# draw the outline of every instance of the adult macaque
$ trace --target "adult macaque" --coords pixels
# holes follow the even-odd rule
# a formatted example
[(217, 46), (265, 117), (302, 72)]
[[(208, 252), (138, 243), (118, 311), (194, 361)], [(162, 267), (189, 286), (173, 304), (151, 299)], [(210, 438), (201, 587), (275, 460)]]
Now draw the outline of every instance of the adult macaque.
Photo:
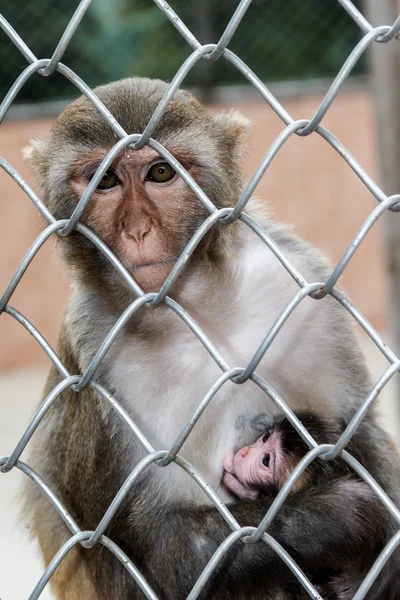
[[(342, 485), (353, 481), (353, 489), (360, 495), (364, 489), (365, 499), (370, 498), (371, 505), (368, 512), (369, 524), (366, 529), (361, 512), (358, 520), (353, 520), (351, 514), (348, 529), (352, 536), (351, 545), (356, 550), (351, 561), (342, 561), (330, 569), (325, 569), (318, 574), (311, 563), (304, 571), (310, 574), (322, 597), (331, 600), (350, 600), (354, 596), (373, 563), (377, 555), (382, 549), (389, 532), (387, 511), (374, 493), (370, 489), (341, 458), (330, 461), (314, 460), (302, 474), (291, 489), (291, 493), (298, 495), (310, 490), (314, 494), (321, 492), (326, 484), (336, 483), (340, 490)], [(262, 496), (267, 499), (276, 496), (295, 468), (308, 451), (308, 447), (288, 420), (280, 416), (275, 418), (264, 433), (255, 443), (225, 457), (223, 482), (227, 489), (241, 500), (253, 500)], [(323, 419), (315, 413), (303, 412), (296, 415), (317, 442), (335, 444), (343, 431), (338, 422), (331, 420)], [(275, 582), (271, 582), (271, 596), (283, 600), (302, 597), (304, 593), (299, 584), (287, 587), (284, 578), (276, 577), (276, 590), (272, 589)], [(345, 494), (337, 507), (338, 519), (346, 520), (347, 516), (346, 506), (353, 501), (353, 495), (349, 494), (348, 499)], [(323, 526), (327, 531), (323, 534), (335, 537), (335, 522), (327, 521)], [(399, 586), (392, 582), (391, 594), (393, 598), (400, 593)], [(349, 442), (347, 449), (357, 459), (357, 450)], [(387, 600), (386, 590), (378, 597), (382, 600)]]
[[(193, 255), (169, 294), (193, 316), (231, 366), (245, 366), (277, 317), (299, 288), (265, 244), (241, 222), (213, 226)], [(108, 169), (80, 219), (108, 244), (145, 291), (157, 291), (191, 237), (208, 213), (177, 173), (153, 149), (123, 150)], [(168, 450), (191, 413), (221, 372), (201, 343), (169, 308), (163, 305), (153, 311), (144, 307), (133, 316), (96, 371), (95, 379), (113, 394), (134, 419), (156, 449)], [(164, 469), (152, 464), (135, 483), (106, 532), (136, 564), (161, 600), (185, 599), (213, 552), (230, 532), (228, 526), (189, 475), (173, 463)], [(146, 454), (112, 409), (88, 387), (78, 394), (68, 388), (50, 410), (32, 441), (31, 462), (84, 530), (95, 529), (127, 475)], [(330, 297), (318, 302), (308, 297), (294, 311), (257, 368), (257, 373), (268, 381), (294, 410), (310, 409), (323, 418), (331, 416), (348, 422), (371, 386), (347, 313)], [(234, 206), (244, 188), (240, 163), (249, 122), (236, 112), (212, 116), (191, 94), (179, 91), (152, 135), (180, 161), (217, 207)], [(351, 543), (354, 527), (372, 535), (371, 495), (345, 479), (289, 497), (268, 530), (303, 567), (312, 564), (318, 573), (349, 561), (356, 549)], [(135, 297), (97, 248), (78, 232), (59, 240), (61, 252), (75, 283), (60, 336), (59, 354), (71, 374), (83, 372), (122, 311)], [(33, 142), (26, 154), (38, 175), (46, 204), (57, 219), (69, 217), (99, 165), (116, 141), (116, 136), (85, 97), (67, 107), (56, 122), (48, 140)], [(242, 385), (226, 382), (207, 408), (179, 453), (197, 468), (226, 502), (235, 499), (223, 486), (221, 466), (226, 455), (255, 441), (278, 409), (262, 390), (250, 381)], [(54, 593), (62, 600), (135, 600), (144, 596), (119, 561), (101, 546), (73, 549), (50, 579)], [(278, 572), (289, 584), (296, 580), (265, 542), (249, 545), (239, 541), (231, 548), (200, 598), (206, 599), (266, 600), (271, 580)], [(142, 133), (167, 87), (162, 81), (132, 78), (99, 88), (95, 91), (127, 133)], [(394, 448), (370, 411), (352, 441), (367, 468), (397, 503), (399, 497), (400, 469)], [(309, 281), (325, 281), (330, 269), (318, 252), (269, 219), (262, 205), (253, 200), (246, 207)], [(32, 486), (27, 491), (25, 506), (47, 564), (70, 534), (39, 490)], [(232, 512), (241, 525), (258, 525), (269, 506), (264, 497), (251, 502), (232, 502)], [(53, 367), (46, 388), (46, 395), (61, 379)], [(382, 597), (378, 582), (369, 596), (369, 600)], [(337, 509), (346, 498), (346, 519)], [(326, 522), (335, 521), (335, 532), (327, 531)], [(395, 600), (388, 586), (386, 600)]]

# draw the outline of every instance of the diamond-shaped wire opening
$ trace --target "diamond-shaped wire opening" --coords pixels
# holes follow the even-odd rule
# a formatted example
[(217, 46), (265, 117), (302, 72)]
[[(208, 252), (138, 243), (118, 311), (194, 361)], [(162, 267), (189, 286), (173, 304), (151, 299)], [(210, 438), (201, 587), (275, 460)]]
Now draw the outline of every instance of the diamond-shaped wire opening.
[[(160, 102), (143, 133), (128, 136), (121, 126), (82, 79), (60, 62), (69, 43), (92, 0), (81, 0), (50, 59), (37, 59), (10, 24), (0, 15), (0, 25), (30, 64), (19, 76), (0, 105), (0, 123), (24, 83), (36, 72), (46, 77), (57, 71), (66, 77), (84, 94), (115, 133), (119, 140), (102, 162), (70, 219), (57, 221), (14, 168), (1, 158), (0, 166), (24, 191), (48, 223), (48, 227), (40, 234), (25, 255), (0, 300), (0, 310), (15, 319), (31, 333), (60, 373), (61, 381), (44, 400), (10, 456), (0, 458), (0, 471), (6, 473), (13, 468), (19, 469), (39, 487), (71, 531), (71, 536), (52, 560), (31, 595), (30, 600), (37, 599), (57, 567), (72, 548), (79, 543), (90, 549), (96, 542), (102, 544), (123, 564), (146, 596), (153, 600), (157, 597), (133, 563), (115, 543), (103, 534), (130, 488), (149, 465), (155, 463), (165, 469), (172, 461), (186, 472), (208, 496), (232, 531), (211, 559), (188, 596), (188, 600), (196, 600), (229, 547), (246, 537), (247, 544), (261, 539), (275, 551), (292, 571), (312, 598), (319, 599), (320, 595), (294, 561), (268, 532), (268, 528), (300, 476), (310, 463), (319, 457), (330, 460), (340, 455), (371, 488), (400, 527), (400, 511), (361, 464), (345, 450), (370, 406), (387, 383), (400, 369), (400, 361), (367, 320), (345, 295), (333, 287), (376, 220), (387, 210), (400, 210), (400, 196), (387, 197), (340, 141), (320, 123), (357, 61), (373, 42), (386, 43), (395, 39), (400, 31), (400, 16), (392, 26), (373, 27), (350, 0), (337, 0), (360, 27), (365, 35), (350, 54), (312, 118), (295, 121), (248, 66), (227, 47), (252, 0), (241, 0), (218, 43), (202, 46), (173, 10), (162, 0), (153, 0), (193, 49), (192, 53), (179, 69)], [(303, 136), (317, 133), (335, 149), (380, 203), (371, 213), (326, 282), (307, 282), (268, 234), (243, 210), (274, 157), (293, 134)], [(256, 89), (284, 124), (285, 128), (270, 147), (260, 165), (247, 185), (236, 207), (218, 210), (190, 175), (168, 151), (151, 136), (178, 88), (188, 73), (199, 60), (216, 60), (222, 57), (235, 66)], [(283, 399), (255, 370), (287, 319), (307, 296), (321, 302), (327, 294), (331, 295), (361, 326), (390, 364), (363, 401), (336, 445), (318, 445)], [(278, 494), (258, 528), (240, 526), (222, 501), (197, 471), (178, 453), (201, 416), (222, 386), (231, 381), (239, 385), (248, 379), (261, 388), (286, 416), (310, 448)], [(169, 289), (181, 272), (184, 263), (207, 232), (218, 223), (226, 227), (238, 218), (262, 240), (298, 285), (299, 290), (279, 316), (245, 368), (230, 366), (191, 316), (168, 296)], [(194, 235), (158, 293), (146, 295), (103, 240), (78, 221), (100, 179), (116, 155), (129, 145), (134, 150), (146, 146), (153, 148), (170, 163), (210, 214)], [(185, 323), (221, 369), (221, 374), (198, 404), (169, 450), (156, 452), (141, 430), (119, 403), (95, 378), (99, 365), (129, 318), (144, 304), (156, 309), (163, 302)], [(53, 234), (66, 235), (75, 229), (88, 238), (107, 258), (137, 298), (124, 312), (109, 332), (84, 374), (70, 374), (57, 355), (33, 324), (9, 304), (12, 295), (39, 249)], [(82, 390), (89, 385), (119, 416), (146, 451), (146, 456), (135, 466), (94, 531), (81, 531), (65, 507), (37, 473), (19, 459), (45, 414), (66, 389)], [(388, 559), (400, 543), (400, 529), (380, 554), (353, 600), (363, 600)]]

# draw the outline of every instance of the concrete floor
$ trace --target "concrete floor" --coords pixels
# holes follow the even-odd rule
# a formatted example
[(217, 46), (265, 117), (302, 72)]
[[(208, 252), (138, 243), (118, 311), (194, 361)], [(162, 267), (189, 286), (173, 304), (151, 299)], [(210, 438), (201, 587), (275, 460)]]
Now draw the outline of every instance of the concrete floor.
[[(0, 600), (27, 600), (35, 585), (43, 572), (36, 545), (29, 540), (26, 532), (20, 522), (18, 514), (18, 491), (23, 476), (16, 469), (5, 475), (0, 474)], [(9, 455), (28, 424), (31, 415), (40, 397), (46, 374), (40, 371), (19, 371), (14, 373), (0, 377), (0, 456)], [(399, 444), (400, 442), (400, 421), (395, 402), (394, 383), (390, 383), (381, 395), (381, 411), (384, 424)], [(373, 345), (369, 343), (363, 343), (374, 376), (378, 377), (385, 369), (387, 363), (380, 353), (375, 351)], [(52, 596), (47, 588), (41, 596), (41, 600), (50, 600)]]
[[(5, 475), (0, 474), (0, 600), (27, 600), (30, 594), (43, 573), (43, 569), (36, 544), (30, 541), (26, 531), (20, 522), (18, 511), (18, 492), (24, 475), (15, 469)], [(0, 377), (0, 456), (9, 455), (24, 431), (40, 398), (46, 376), (46, 372), (26, 371), (20, 371)], [(46, 588), (40, 598), (44, 600), (50, 600), (52, 596)]]

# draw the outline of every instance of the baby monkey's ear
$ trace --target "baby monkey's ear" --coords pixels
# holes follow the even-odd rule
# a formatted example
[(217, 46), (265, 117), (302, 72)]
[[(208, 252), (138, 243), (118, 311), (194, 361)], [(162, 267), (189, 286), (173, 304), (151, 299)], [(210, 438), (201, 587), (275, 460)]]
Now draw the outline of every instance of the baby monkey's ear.
[(47, 140), (41, 139), (32, 139), (27, 146), (22, 149), (22, 154), (23, 158), (31, 167), (35, 173), (39, 180), (44, 173), (47, 167), (48, 163), (48, 144)]
[(224, 135), (226, 144), (230, 147), (231, 152), (233, 152), (238, 159), (242, 154), (244, 149), (247, 145), (248, 138), (251, 127), (251, 121), (237, 110), (232, 110), (228, 111), (222, 112), (214, 116), (214, 120), (217, 126)]

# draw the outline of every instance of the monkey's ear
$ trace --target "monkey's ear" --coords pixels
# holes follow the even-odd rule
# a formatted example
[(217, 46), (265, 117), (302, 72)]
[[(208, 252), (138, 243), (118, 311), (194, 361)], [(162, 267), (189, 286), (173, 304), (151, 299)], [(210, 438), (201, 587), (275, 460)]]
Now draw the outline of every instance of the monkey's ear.
[(31, 166), (34, 171), (36, 175), (41, 175), (45, 170), (47, 165), (48, 149), (48, 144), (47, 140), (39, 139), (33, 139), (27, 146), (22, 149), (22, 155), (24, 160)]
[(243, 144), (245, 145), (247, 141), (249, 132), (251, 128), (251, 121), (237, 110), (230, 110), (230, 111), (219, 113), (214, 118), (215, 122), (222, 128), (229, 144), (236, 150), (243, 149)]

